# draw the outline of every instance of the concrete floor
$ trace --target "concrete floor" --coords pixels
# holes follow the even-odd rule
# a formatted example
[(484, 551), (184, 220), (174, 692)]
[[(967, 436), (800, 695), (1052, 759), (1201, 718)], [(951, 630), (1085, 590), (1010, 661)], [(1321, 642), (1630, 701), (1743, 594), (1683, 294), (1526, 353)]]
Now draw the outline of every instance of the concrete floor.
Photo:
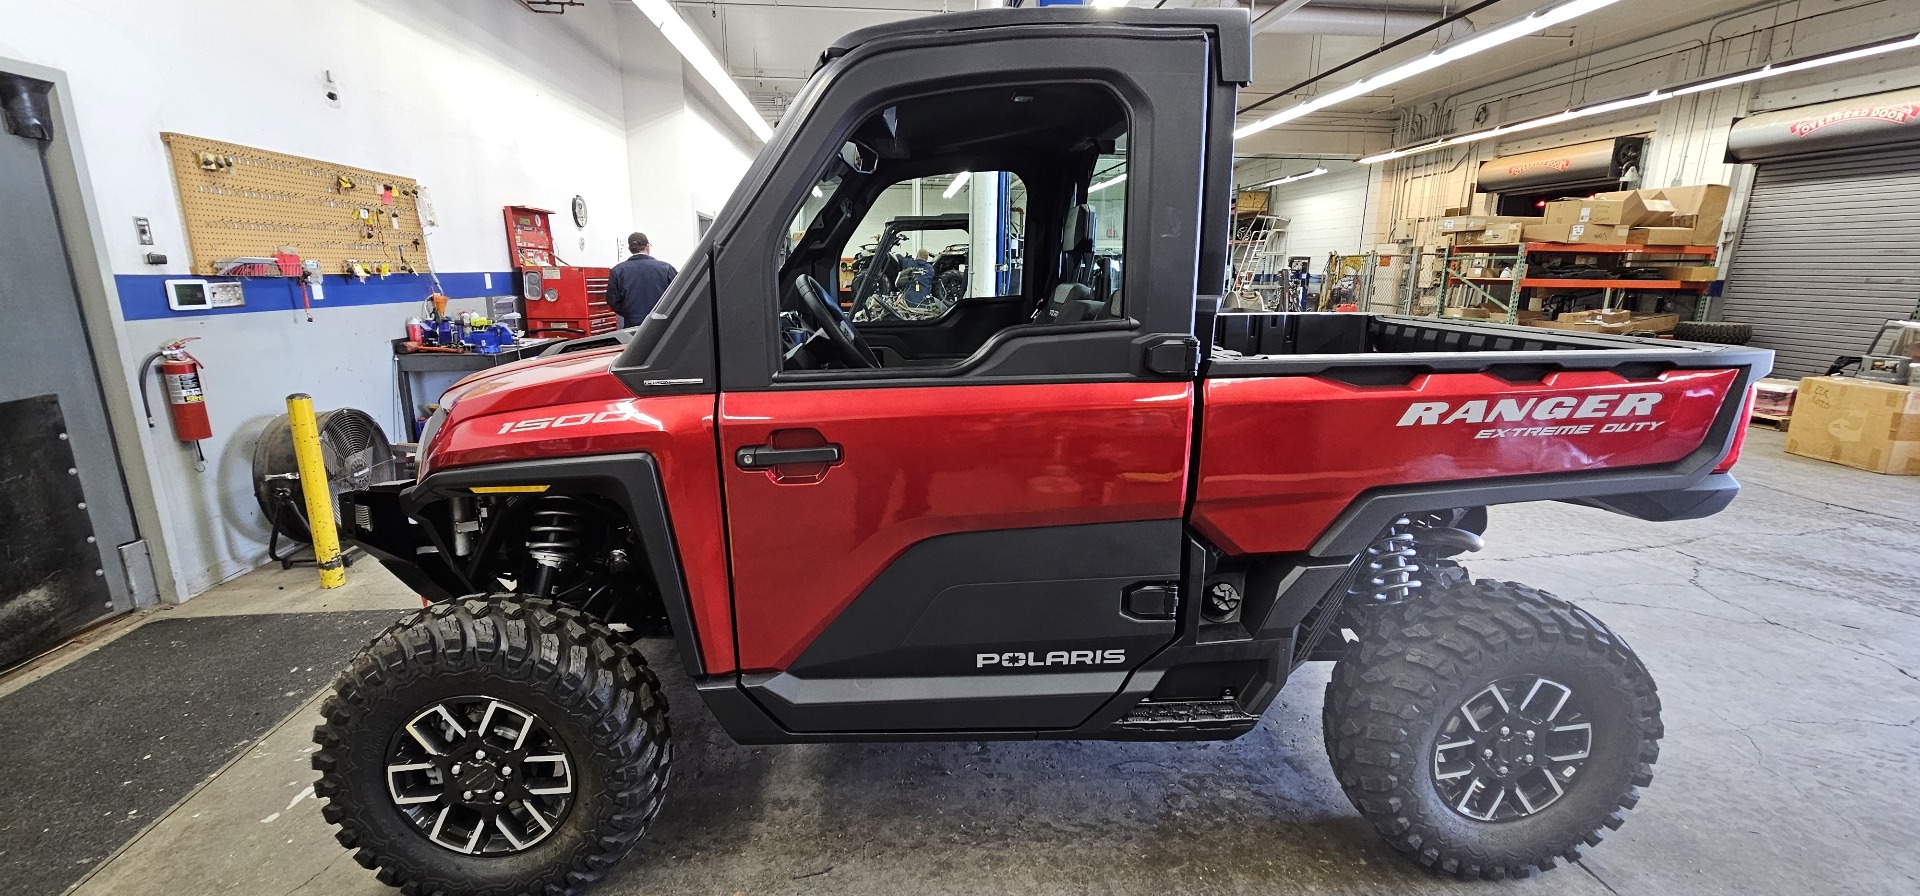
[[(1654, 784), (1625, 826), (1581, 863), (1523, 882), (1463, 884), (1424, 873), (1379, 845), (1339, 792), (1326, 765), (1317, 727), (1325, 668), (1310, 667), (1290, 684), (1258, 730), (1232, 743), (1187, 745), (1083, 743), (861, 745), (747, 748), (731, 744), (685, 685), (670, 688), (679, 753), (668, 805), (646, 842), (594, 892), (607, 894), (1288, 893), (1849, 894), (1920, 893), (1920, 854), (1910, 847), (1920, 823), (1920, 555), (1920, 480), (1885, 477), (1784, 455), (1779, 434), (1754, 430), (1739, 471), (1747, 490), (1731, 510), (1707, 521), (1657, 526), (1557, 504), (1496, 509), (1488, 553), (1472, 564), (1476, 574), (1530, 582), (1582, 603), (1631, 640), (1661, 685), (1667, 733)], [(390, 893), (336, 847), (311, 795), (307, 757), (317, 698), (110, 859), (74, 892), (82, 896), (191, 893), (368, 896)], [(258, 573), (167, 613), (274, 612), (414, 604), (389, 577), (363, 565), (347, 593), (316, 594), (309, 570)]]

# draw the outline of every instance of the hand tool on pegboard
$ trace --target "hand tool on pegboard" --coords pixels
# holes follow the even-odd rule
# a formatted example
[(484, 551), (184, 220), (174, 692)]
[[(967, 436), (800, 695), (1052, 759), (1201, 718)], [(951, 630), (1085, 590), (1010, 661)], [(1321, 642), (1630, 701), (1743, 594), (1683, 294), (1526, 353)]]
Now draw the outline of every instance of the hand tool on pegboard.
[(292, 247), (279, 247), (274, 256), (275, 261), (282, 276), (294, 279), (298, 284), (301, 295), (303, 307), (307, 322), (313, 322), (311, 311), (311, 294), (308, 287), (302, 262), (299, 256), (295, 254)]

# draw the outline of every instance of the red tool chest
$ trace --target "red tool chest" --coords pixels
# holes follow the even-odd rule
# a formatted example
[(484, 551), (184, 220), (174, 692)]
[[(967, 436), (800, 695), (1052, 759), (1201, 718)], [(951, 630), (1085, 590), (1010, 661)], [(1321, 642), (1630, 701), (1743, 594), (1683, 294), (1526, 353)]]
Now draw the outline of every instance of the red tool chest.
[(506, 206), (503, 212), (525, 331), (532, 336), (557, 335), (591, 335), (609, 332), (618, 327), (618, 316), (606, 301), (609, 268), (566, 266), (554, 251), (549, 210), (520, 206)]

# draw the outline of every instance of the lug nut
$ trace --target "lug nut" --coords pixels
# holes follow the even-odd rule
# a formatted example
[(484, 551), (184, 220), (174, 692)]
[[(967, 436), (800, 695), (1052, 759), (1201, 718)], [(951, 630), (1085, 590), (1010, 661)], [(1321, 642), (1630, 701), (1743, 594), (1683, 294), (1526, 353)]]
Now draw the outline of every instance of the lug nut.
[(1482, 751), (1483, 758), (1491, 759), (1494, 755), (1494, 751), (1489, 748)]
[(1510, 736), (1510, 728), (1506, 726), (1501, 727), (1499, 732), (1501, 736)]
[(459, 763), (454, 763), (449, 770), (451, 774), (457, 775), (461, 773), (462, 767)]
[(472, 798), (472, 791), (468, 790), (462, 792), (462, 799), (470, 801)]
[(512, 767), (508, 766), (503, 766), (499, 771), (502, 776), (510, 776), (514, 773)]
[(504, 797), (504, 791), (497, 791), (492, 794), (493, 801), (497, 803), (503, 801)]
[(1536, 739), (1537, 731), (1530, 730), (1525, 733), (1525, 741), (1532, 742)]
[(1505, 776), (1509, 774), (1509, 768), (1505, 765), (1498, 767), (1497, 772), (1500, 776)]
[(477, 760), (484, 760), (486, 757), (484, 750), (476, 750), (474, 757)]

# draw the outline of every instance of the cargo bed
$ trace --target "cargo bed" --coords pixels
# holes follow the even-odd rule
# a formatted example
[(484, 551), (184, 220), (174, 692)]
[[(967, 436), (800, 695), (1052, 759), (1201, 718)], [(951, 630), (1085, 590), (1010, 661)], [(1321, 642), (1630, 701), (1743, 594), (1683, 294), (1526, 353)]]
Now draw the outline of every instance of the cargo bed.
[(1763, 376), (1770, 366), (1770, 351), (1742, 347), (1409, 316), (1327, 312), (1219, 313), (1213, 324), (1213, 354), (1202, 375), (1209, 377), (1320, 375), (1361, 385), (1404, 383), (1424, 373), (1485, 371), (1513, 381), (1528, 381), (1562, 370), (1609, 370), (1634, 379), (1676, 369), (1745, 368), (1748, 384)]

